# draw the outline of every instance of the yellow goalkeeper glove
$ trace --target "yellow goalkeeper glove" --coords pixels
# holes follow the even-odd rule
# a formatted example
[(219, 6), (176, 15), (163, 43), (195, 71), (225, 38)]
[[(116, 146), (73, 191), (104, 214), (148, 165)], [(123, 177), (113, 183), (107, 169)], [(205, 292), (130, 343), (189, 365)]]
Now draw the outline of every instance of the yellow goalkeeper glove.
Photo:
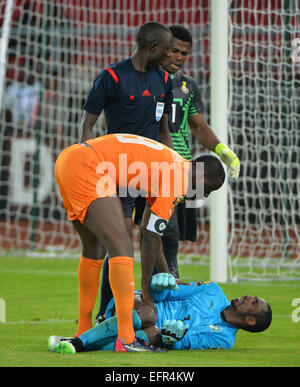
[(238, 178), (240, 171), (240, 162), (238, 157), (237, 156), (229, 147), (222, 143), (219, 143), (216, 147), (215, 149), (215, 153), (219, 156), (222, 162), (223, 162), (228, 166), (229, 170), (230, 177), (236, 180)]

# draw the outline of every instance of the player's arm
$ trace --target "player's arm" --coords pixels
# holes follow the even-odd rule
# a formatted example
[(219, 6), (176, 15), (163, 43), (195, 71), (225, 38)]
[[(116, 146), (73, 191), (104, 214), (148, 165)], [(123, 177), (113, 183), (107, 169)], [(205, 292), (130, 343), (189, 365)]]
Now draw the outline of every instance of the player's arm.
[(168, 117), (171, 111), (172, 107), (173, 98), (172, 85), (172, 81), (169, 75), (168, 74), (168, 78), (166, 86), (166, 95), (164, 98), (164, 112), (160, 121), (160, 142), (172, 149), (174, 149), (173, 144), (169, 130), (168, 121)]
[(93, 128), (99, 116), (89, 113), (86, 111), (84, 111), (81, 121), (80, 130), (80, 142), (84, 142), (92, 138), (93, 138)]
[(203, 116), (203, 106), (201, 98), (200, 90), (196, 82), (192, 78), (191, 83), (193, 91), (193, 97), (189, 112), (188, 122), (191, 129), (194, 135), (200, 143), (208, 149), (215, 152), (220, 158), (222, 162), (226, 164), (229, 169), (230, 176), (234, 179), (238, 179), (240, 168), (240, 162), (236, 154), (226, 145), (221, 142), (214, 133), (210, 127), (207, 123)]
[(117, 84), (115, 80), (107, 70), (103, 70), (99, 75), (94, 82), (85, 102), (84, 109), (85, 110), (81, 121), (80, 134), (80, 142), (83, 142), (89, 139), (93, 138), (93, 128), (104, 107), (107, 102), (108, 98), (116, 93)]
[(228, 166), (230, 175), (233, 179), (237, 179), (239, 175), (240, 167), (240, 162), (236, 154), (226, 145), (221, 142), (214, 133), (210, 127), (207, 123), (202, 114), (198, 114), (189, 116), (188, 120), (190, 128), (192, 132), (200, 144), (201, 144), (206, 148), (216, 153), (224, 163)]
[(190, 128), (193, 134), (198, 141), (202, 145), (209, 150), (214, 151), (215, 151), (216, 146), (220, 143), (220, 141), (214, 133), (210, 127), (205, 120), (202, 114), (197, 114), (195, 115), (189, 116), (188, 120)]
[(172, 149), (173, 149), (173, 145), (169, 130), (168, 123), (168, 114), (164, 113), (162, 116), (160, 123), (160, 142)]
[(155, 265), (159, 273), (168, 273), (170, 277), (174, 278), (170, 273), (163, 251), (162, 240), (162, 235), (167, 223), (164, 219), (157, 217), (150, 209), (148, 202), (146, 202), (145, 208), (141, 225), (141, 257), (142, 279), (142, 291), (143, 297), (147, 302), (153, 303), (150, 287), (154, 267)]

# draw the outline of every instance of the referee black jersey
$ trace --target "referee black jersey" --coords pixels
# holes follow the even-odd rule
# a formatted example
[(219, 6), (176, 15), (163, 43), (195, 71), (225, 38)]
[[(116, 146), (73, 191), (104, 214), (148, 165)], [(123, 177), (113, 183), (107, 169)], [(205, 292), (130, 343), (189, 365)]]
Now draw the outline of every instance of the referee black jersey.
[(193, 78), (179, 71), (173, 76), (172, 82), (173, 84), (173, 100), (171, 113), (169, 115), (169, 128), (174, 148), (181, 156), (189, 160), (193, 159), (192, 158), (189, 146), (189, 136), (188, 117), (194, 115), (203, 113), (203, 106), (198, 85)]
[(172, 91), (172, 81), (168, 73), (163, 70), (150, 65), (145, 73), (140, 72), (135, 69), (130, 58), (111, 65), (103, 70), (95, 80), (86, 100), (84, 108), (87, 112), (99, 116), (102, 110), (104, 109), (108, 134), (117, 133), (129, 133), (139, 135), (159, 141), (159, 132), (160, 120), (163, 113), (170, 114), (173, 96)]

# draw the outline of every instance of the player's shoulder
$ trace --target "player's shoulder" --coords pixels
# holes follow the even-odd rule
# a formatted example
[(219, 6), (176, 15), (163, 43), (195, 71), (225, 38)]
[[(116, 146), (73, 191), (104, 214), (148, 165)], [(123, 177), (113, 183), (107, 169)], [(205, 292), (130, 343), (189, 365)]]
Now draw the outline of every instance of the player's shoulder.
[(177, 94), (178, 92), (180, 96), (185, 96), (185, 98), (188, 98), (193, 92), (195, 95), (197, 85), (196, 84), (196, 83), (192, 77), (186, 74), (181, 71), (178, 71), (173, 77), (172, 81), (173, 87), (173, 91)]
[(108, 74), (116, 80), (117, 79), (116, 77), (120, 78), (123, 74), (127, 74), (134, 68), (132, 67), (130, 58), (129, 58), (122, 60), (122, 61), (111, 64), (103, 69), (103, 73), (105, 73), (106, 77)]
[(153, 68), (153, 71), (158, 72), (160, 76), (163, 80), (166, 83), (171, 82), (171, 77), (169, 73), (163, 69), (161, 68)]
[(131, 59), (129, 58), (127, 58), (120, 61), (109, 65), (108, 68), (110, 68), (114, 70), (126, 70), (131, 67), (132, 67), (131, 63)]
[(212, 291), (215, 292), (219, 292), (223, 293), (223, 291), (220, 286), (219, 286), (217, 282), (211, 281), (200, 281), (195, 283), (197, 287), (198, 286), (202, 286), (201, 287), (203, 291), (206, 290), (210, 292)]
[(184, 81), (193, 82), (194, 80), (191, 76), (180, 70), (176, 72), (175, 79), (176, 79), (180, 81)]
[(181, 84), (187, 85), (188, 87), (193, 89), (193, 88), (197, 86), (197, 83), (195, 79), (191, 76), (179, 70), (176, 74), (175, 78), (174, 79)]

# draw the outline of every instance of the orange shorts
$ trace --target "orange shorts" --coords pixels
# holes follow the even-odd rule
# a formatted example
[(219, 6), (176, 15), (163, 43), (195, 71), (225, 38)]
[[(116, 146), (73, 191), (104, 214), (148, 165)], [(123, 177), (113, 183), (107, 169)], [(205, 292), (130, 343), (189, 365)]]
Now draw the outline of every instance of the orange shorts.
[[(63, 200), (64, 206), (67, 212), (69, 221), (79, 220), (83, 224), (84, 222), (87, 210), (91, 203), (97, 199), (111, 196), (117, 194), (116, 183), (110, 179), (102, 170), (96, 169), (101, 161), (97, 156), (93, 149), (88, 146), (80, 144), (76, 144), (67, 148), (60, 153), (55, 165), (55, 177)], [(104, 188), (103, 181), (108, 181)], [(101, 185), (98, 183), (102, 179)]]

